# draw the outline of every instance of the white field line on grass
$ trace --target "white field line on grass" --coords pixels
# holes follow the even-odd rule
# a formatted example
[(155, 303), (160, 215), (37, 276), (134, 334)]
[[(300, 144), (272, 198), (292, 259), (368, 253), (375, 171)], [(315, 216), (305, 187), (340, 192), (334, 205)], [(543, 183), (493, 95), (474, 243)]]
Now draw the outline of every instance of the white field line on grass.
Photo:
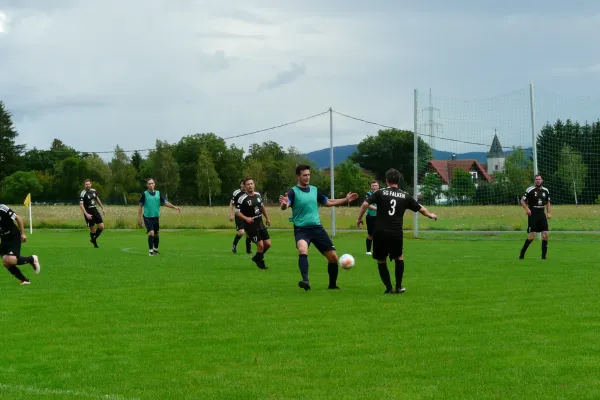
[(9, 384), (4, 384), (0, 383), (0, 389), (4, 389), (14, 391), (18, 391), (44, 395), (52, 395), (67, 396), (79, 398), (101, 399), (108, 400), (141, 400), (138, 398), (129, 398), (111, 394), (97, 394), (86, 392), (73, 390), (63, 389), (40, 388), (29, 386)]

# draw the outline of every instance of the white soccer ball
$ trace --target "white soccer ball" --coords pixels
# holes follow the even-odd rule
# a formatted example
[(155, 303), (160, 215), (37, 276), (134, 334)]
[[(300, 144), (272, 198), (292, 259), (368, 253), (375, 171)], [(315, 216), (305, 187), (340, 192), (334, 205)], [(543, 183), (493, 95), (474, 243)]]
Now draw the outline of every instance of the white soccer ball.
[(355, 260), (353, 256), (349, 254), (343, 254), (339, 259), (339, 265), (344, 269), (348, 270), (352, 268), (355, 264)]

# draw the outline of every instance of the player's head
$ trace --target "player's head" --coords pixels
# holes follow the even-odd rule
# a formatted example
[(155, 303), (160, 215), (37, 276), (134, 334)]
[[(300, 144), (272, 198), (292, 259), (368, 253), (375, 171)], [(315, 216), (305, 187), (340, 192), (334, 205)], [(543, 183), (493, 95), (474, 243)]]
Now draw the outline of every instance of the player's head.
[(399, 185), (402, 178), (402, 177), (401, 173), (397, 170), (392, 168), (387, 171), (386, 172), (386, 184), (389, 186), (397, 186)]
[(240, 190), (244, 191), (245, 189), (245, 182), (246, 178), (242, 178), (240, 181)]
[(253, 178), (249, 177), (247, 178), (245, 178), (244, 183), (245, 189), (247, 193), (253, 193), (255, 189), (255, 183)]
[(84, 186), (86, 190), (87, 190), (91, 189), (92, 185), (92, 183), (90, 179), (86, 179), (85, 181), (84, 179)]
[(153, 178), (148, 178), (146, 182), (146, 186), (149, 191), (154, 191), (155, 186), (155, 182)]
[(373, 191), (373, 192), (379, 189), (379, 184), (377, 180), (372, 180), (370, 184), (371, 191)]
[(309, 184), (310, 180), (310, 166), (308, 165), (298, 165), (296, 168), (296, 173), (298, 184), (303, 185), (301, 186), (306, 186)]
[(535, 184), (537, 187), (541, 187), (543, 182), (543, 179), (541, 175), (537, 174), (534, 178), (535, 178)]

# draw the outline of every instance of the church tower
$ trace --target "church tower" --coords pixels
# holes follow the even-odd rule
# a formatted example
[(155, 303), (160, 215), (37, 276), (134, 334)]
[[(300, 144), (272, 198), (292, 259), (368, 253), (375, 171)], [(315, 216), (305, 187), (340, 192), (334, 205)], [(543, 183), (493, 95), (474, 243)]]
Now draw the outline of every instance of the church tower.
[(487, 169), (488, 174), (492, 174), (504, 171), (505, 157), (504, 153), (496, 133), (495, 133), (491, 147), (487, 155)]

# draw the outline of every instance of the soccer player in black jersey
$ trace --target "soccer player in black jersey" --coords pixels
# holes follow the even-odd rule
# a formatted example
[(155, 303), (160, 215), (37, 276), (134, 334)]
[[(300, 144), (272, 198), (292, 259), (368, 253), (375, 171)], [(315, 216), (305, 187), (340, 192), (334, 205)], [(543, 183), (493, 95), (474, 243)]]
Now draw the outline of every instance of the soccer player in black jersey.
[[(535, 238), (535, 233), (541, 233), (542, 241), (542, 251), (541, 255), (542, 259), (547, 259), (548, 235), (548, 223), (547, 219), (551, 219), (551, 207), (549, 190), (542, 186), (543, 182), (541, 175), (535, 175), (535, 185), (528, 188), (523, 196), (521, 200), (521, 204), (528, 216), (528, 236), (520, 252), (519, 259), (524, 259), (526, 250)], [(547, 215), (543, 212), (546, 207)]]
[[(265, 225), (270, 226), (270, 221), (263, 203), (260, 193), (255, 192), (255, 184), (253, 178), (246, 178), (244, 182), (245, 186), (245, 193), (238, 197), (236, 212), (236, 216), (244, 221), (244, 230), (248, 238), (257, 245), (257, 250), (256, 254), (252, 259), (260, 269), (267, 269), (264, 260), (264, 255), (271, 246), (271, 242), (269, 234)], [(263, 214), (265, 218), (265, 222), (263, 222)]]
[[(90, 179), (86, 179), (84, 182), (85, 189), (80, 193), (80, 207), (83, 213), (86, 224), (89, 228), (90, 232), (90, 242), (95, 246), (93, 247), (98, 248), (97, 240), (103, 231), (104, 227), (102, 216), (105, 212), (104, 207), (95, 189), (92, 188), (92, 183)], [(101, 216), (97, 208), (98, 204), (102, 210), (102, 214)]]
[[(232, 251), (234, 254), (237, 253), (237, 245), (239, 241), (244, 235), (244, 220), (238, 217), (235, 212), (237, 205), (237, 201), (239, 197), (245, 194), (245, 179), (240, 179), (240, 189), (234, 191), (230, 202), (229, 209), (229, 218), (231, 222), (235, 220), (236, 230), (236, 235), (233, 242), (232, 247)], [(246, 253), (251, 255), (251, 239), (247, 235), (246, 240)]]
[[(367, 233), (368, 233), (366, 241), (366, 255), (372, 255), (371, 251), (373, 240), (373, 234), (375, 230), (376, 219), (377, 212), (376, 205), (370, 205), (366, 212), (366, 219)], [(372, 180), (370, 186), (371, 190), (366, 193), (365, 200), (369, 198), (373, 193), (379, 189), (379, 184), (377, 180)]]
[[(403, 256), (403, 219), (404, 213), (408, 209), (414, 212), (418, 212), (431, 219), (437, 220), (437, 215), (429, 212), (426, 208), (422, 206), (409, 194), (398, 188), (402, 175), (395, 169), (389, 169), (386, 173), (386, 187), (376, 191), (362, 204), (357, 221), (357, 228), (363, 224), (363, 215), (371, 204), (377, 204), (377, 217), (376, 226), (373, 236), (373, 258), (377, 261), (380, 277), (386, 288), (385, 294), (404, 293), (406, 289), (402, 285), (405, 266)], [(395, 291), (393, 290), (389, 271), (386, 260), (389, 255), (390, 260), (395, 260), (395, 274), (396, 282)]]
[[(35, 273), (39, 275), (40, 269), (40, 265), (38, 256), (21, 256), (21, 244), (27, 240), (22, 219), (7, 206), (0, 203), (0, 254), (4, 267), (14, 276), (19, 280), (21, 285), (25, 285), (30, 284), (29, 279), (24, 276), (16, 265), (31, 264)], [(15, 225), (14, 220), (19, 226)]]

